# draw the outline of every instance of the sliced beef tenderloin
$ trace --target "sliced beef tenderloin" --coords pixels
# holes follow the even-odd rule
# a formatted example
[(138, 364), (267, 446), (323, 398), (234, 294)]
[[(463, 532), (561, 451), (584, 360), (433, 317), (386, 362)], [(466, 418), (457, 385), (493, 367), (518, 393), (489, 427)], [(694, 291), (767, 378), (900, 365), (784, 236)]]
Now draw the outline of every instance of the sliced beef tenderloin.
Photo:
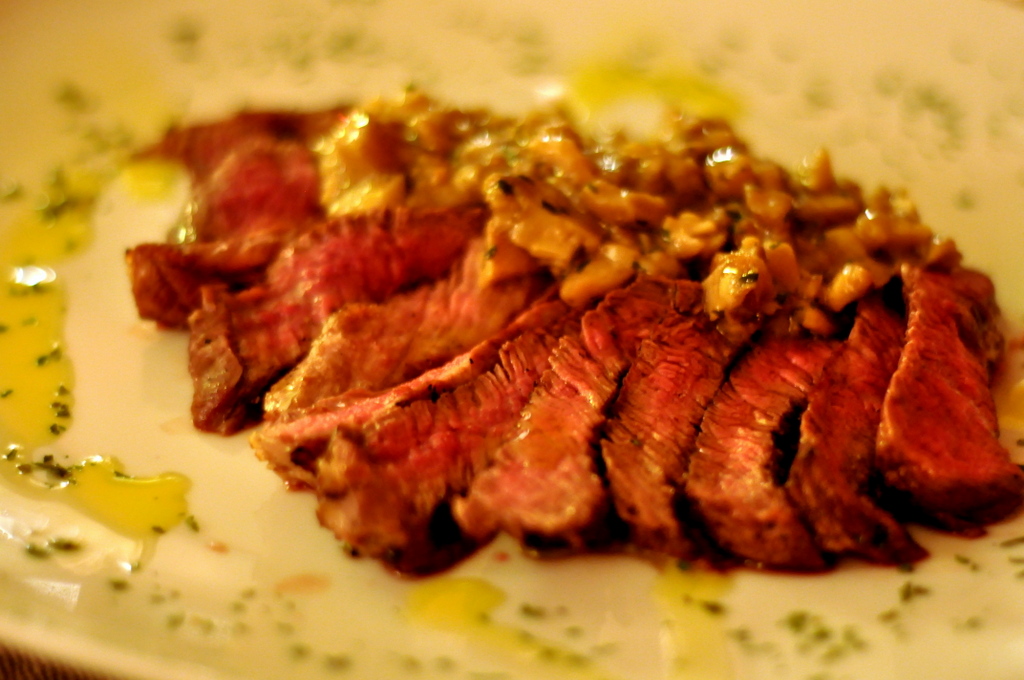
[(673, 306), (677, 287), (691, 287), (690, 282), (676, 283), (663, 279), (643, 278), (626, 288), (610, 292), (595, 309), (583, 315), (581, 334), (563, 337), (552, 354), (551, 364), (527, 403), (515, 429), (494, 455), (492, 465), (475, 478), (467, 494), (453, 503), (455, 519), (466, 534), (482, 542), (502, 529), (530, 547), (580, 549), (600, 536), (606, 524), (608, 497), (595, 460), (595, 446), (606, 410), (641, 340), (667, 315), (678, 315)]
[(901, 314), (888, 307), (880, 295), (876, 294), (861, 300), (857, 306), (856, 318), (851, 332), (812, 389), (801, 421), (799, 447), (786, 480), (786, 489), (813, 531), (817, 545), (826, 553), (858, 555), (874, 562), (890, 564), (908, 564), (925, 557), (925, 552), (891, 514), (878, 505), (875, 448), (883, 400), (903, 348), (905, 323)]
[(527, 330), (501, 347), (498, 362), (491, 370), (445, 394), (393, 407), (354, 430), (338, 429), (317, 465), (316, 484), (321, 522), (355, 550), (384, 560), (403, 572), (424, 573), (443, 568), (472, 548), (476, 543), (460, 532), (452, 520), (449, 501), (455, 495), (465, 492), (474, 476), (486, 465), (493, 450), (514, 430), (520, 414), (544, 371), (561, 336), (579, 334), (579, 314), (566, 315), (549, 328)]
[(699, 423), (740, 345), (719, 334), (714, 322), (702, 311), (702, 291), (699, 286), (681, 288), (675, 305), (680, 314), (653, 329), (650, 337), (641, 341), (635, 361), (626, 374), (612, 407), (600, 448), (615, 510), (628, 527), (630, 541), (639, 548), (682, 558), (692, 558), (698, 553), (697, 546), (680, 520), (683, 486)]
[(968, 530), (1006, 517), (1020, 508), (1024, 491), (1024, 475), (998, 440), (998, 427), (993, 398), (989, 389), (993, 350), (1000, 344), (993, 324), (994, 294), (991, 282), (982, 274), (962, 268), (947, 274), (903, 265), (902, 274), (908, 317), (905, 347), (883, 403), (876, 457), (885, 482), (908, 506), (928, 520), (953, 530)]
[[(200, 430), (230, 434), (261, 414), (260, 402), (266, 387), (302, 359), (329, 316), (351, 301), (382, 301), (402, 288), (441, 277), (462, 254), (470, 240), (480, 233), (484, 219), (483, 211), (458, 209), (416, 211), (400, 209), (334, 219), (302, 234), (278, 254), (267, 269), (263, 283), (235, 293), (222, 286), (203, 287), (201, 306), (190, 315), (190, 354), (204, 353), (211, 345), (231, 355), (212, 364), (204, 358), (189, 360), (194, 388), (192, 411), (194, 425)], [(207, 371), (211, 365), (221, 366), (238, 363), (242, 371)]]
[(126, 257), (133, 295), (140, 318), (155, 321), (164, 328), (187, 328), (189, 315), (201, 306), (202, 297), (200, 290), (203, 286), (220, 283), (232, 288), (243, 288), (257, 283), (282, 246), (282, 240), (279, 234), (249, 234), (242, 238), (211, 242), (180, 244), (143, 244), (128, 250)]
[(264, 461), (292, 487), (311, 488), (315, 486), (316, 461), (324, 452), (335, 430), (355, 431), (392, 408), (426, 398), (434, 400), (490, 370), (498, 363), (501, 347), (526, 331), (538, 331), (549, 328), (566, 316), (568, 309), (562, 302), (549, 300), (536, 303), (516, 318), (508, 326), (442, 366), (429, 370), (410, 380), (378, 393), (366, 395), (351, 391), (338, 396), (321, 399), (308, 409), (284, 412), (263, 425), (250, 439), (258, 458)]
[(305, 145), (295, 142), (285, 142), (257, 139), (245, 143), (229, 152), (210, 176), (193, 187), (193, 203), (189, 238), (200, 242), (236, 238), (247, 234), (264, 232), (284, 234), (293, 233), (324, 216), (320, 201), (320, 179), (315, 156)]
[(275, 418), (289, 410), (308, 408), (322, 399), (339, 396), (353, 390), (376, 392), (411, 379), (446, 362), (496, 334), (550, 286), (550, 279), (540, 276), (519, 277), (490, 285), (482, 283), (479, 275), (486, 247), (482, 239), (477, 239), (467, 249), (460, 266), (455, 267), (447, 278), (392, 297), (383, 302), (349, 303), (328, 319), (305, 359), (270, 389), (263, 400), (266, 417)]
[(322, 135), (343, 120), (346, 114), (340, 108), (312, 113), (271, 112), (242, 112), (230, 118), (213, 122), (171, 127), (157, 143), (140, 152), (139, 157), (168, 159), (181, 163), (187, 168), (194, 181), (201, 182), (214, 173), (224, 159), (237, 149), (254, 141), (297, 142), (308, 148)]
[(704, 414), (690, 463), (684, 491), (693, 509), (716, 544), (732, 554), (766, 567), (819, 571), (827, 566), (811, 535), (783, 488), (782, 479), (793, 452), (783, 449), (789, 417), (803, 410), (809, 390), (834, 351), (834, 343), (815, 339), (789, 338), (760, 341), (738, 362)]
[(295, 142), (282, 142), (259, 138), (229, 151), (214, 172), (193, 187), (194, 204), (184, 242), (143, 244), (128, 250), (127, 261), (133, 294), (141, 317), (154, 320), (166, 327), (185, 327), (189, 312), (199, 307), (201, 285), (224, 283), (236, 287), (252, 282), (287, 242), (323, 219), (319, 199), (319, 178), (314, 157), (307, 148)]

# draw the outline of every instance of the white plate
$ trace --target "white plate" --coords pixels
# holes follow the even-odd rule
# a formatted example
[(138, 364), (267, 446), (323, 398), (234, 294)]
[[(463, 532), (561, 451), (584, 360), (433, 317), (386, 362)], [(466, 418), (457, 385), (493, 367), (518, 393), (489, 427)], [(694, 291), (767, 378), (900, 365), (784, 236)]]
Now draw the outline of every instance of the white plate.
[[(533, 678), (864, 678), (995, 679), (1024, 677), (1024, 583), (1013, 560), (1024, 552), (999, 543), (1024, 533), (1024, 518), (993, 528), (989, 536), (971, 541), (917, 532), (934, 556), (911, 573), (850, 563), (830, 575), (807, 577), (741, 572), (714, 586), (725, 609), (714, 616), (684, 601), (684, 589), (647, 563), (621, 556), (534, 562), (502, 540), (442, 578), (478, 576), (508, 595), (492, 616), (497, 625), (528, 631), (548, 647), (587, 655), (588, 665), (546, 660), (538, 645), (493, 633), (450, 632), (410, 619), (406, 598), (424, 584), (395, 579), (374, 563), (349, 559), (314, 519), (312, 497), (284, 492), (276, 477), (254, 459), (243, 436), (227, 439), (193, 433), (186, 422), (190, 391), (182, 335), (158, 332), (136, 320), (122, 266), (125, 246), (162, 237), (175, 211), (139, 204), (115, 186), (99, 206), (92, 248), (59, 268), (70, 289), (67, 342), (77, 375), (75, 422), (57, 446), (74, 458), (116, 454), (135, 475), (175, 470), (191, 477), (190, 509), (202, 526), (198, 534), (179, 527), (159, 540), (155, 554), (124, 590), (111, 589), (112, 567), (76, 570), (26, 557), (20, 543), (0, 538), (0, 639), (94, 668), (148, 678)], [(1024, 183), (1024, 7), (984, 0), (865, 0), (842, 2), (551, 2), (349, 0), (230, 2), (5, 0), (0, 7), (0, 174), (30, 181), (73, 154), (79, 142), (52, 96), (61, 83), (74, 83), (98, 101), (97, 120), (121, 122), (147, 139), (174, 117), (208, 117), (247, 106), (313, 106), (397, 91), (411, 81), (450, 102), (519, 111), (557, 93), (586, 66), (610, 62), (698, 76), (736, 95), (744, 108), (736, 123), (758, 151), (791, 166), (820, 144), (830, 148), (837, 171), (867, 185), (907, 186), (934, 231), (955, 237), (969, 262), (993, 274), (1007, 319), (1020, 323), (1024, 309), (1020, 224)], [(28, 512), (20, 498), (0, 488), (0, 515)], [(780, 623), (801, 612), (819, 623), (800, 632)], [(828, 643), (815, 642), (814, 630), (834, 633)], [(1004, 433), (1013, 450), (1018, 434)]]

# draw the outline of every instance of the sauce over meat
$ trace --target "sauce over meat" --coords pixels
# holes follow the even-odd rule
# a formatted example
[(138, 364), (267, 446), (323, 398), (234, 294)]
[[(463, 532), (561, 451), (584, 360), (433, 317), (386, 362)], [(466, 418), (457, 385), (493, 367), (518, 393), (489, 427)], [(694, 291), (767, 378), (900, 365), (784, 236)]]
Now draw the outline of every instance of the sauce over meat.
[[(400, 97), (313, 113), (245, 113), (222, 121), (174, 129), (141, 155), (180, 161), (192, 176), (195, 200), (168, 243), (139, 245), (127, 254), (139, 315), (189, 332), (197, 428), (226, 434), (263, 421), (251, 440), (257, 455), (292, 486), (317, 493), (321, 522), (350, 547), (412, 574), (445, 568), (504, 530), (533, 550), (583, 551), (631, 545), (644, 552), (773, 568), (826, 569), (842, 554), (889, 564), (925, 556), (903, 528), (911, 520), (968, 533), (1015, 513), (1021, 505), (1024, 476), (998, 441), (989, 383), (1003, 347), (991, 281), (963, 266), (954, 242), (934, 236), (905, 193), (881, 189), (871, 192), (834, 175), (828, 153), (818, 150), (793, 172), (755, 154), (727, 123), (667, 112), (662, 127), (645, 139), (589, 133), (557, 107), (517, 117), (449, 107), (413, 90)], [(927, 438), (912, 426), (923, 410), (933, 412)], [(959, 419), (942, 418), (935, 394)], [(845, 418), (851, 427), (829, 430), (828, 420)], [(957, 444), (961, 431), (974, 432), (970, 447)], [(871, 390), (848, 389), (858, 379)]]

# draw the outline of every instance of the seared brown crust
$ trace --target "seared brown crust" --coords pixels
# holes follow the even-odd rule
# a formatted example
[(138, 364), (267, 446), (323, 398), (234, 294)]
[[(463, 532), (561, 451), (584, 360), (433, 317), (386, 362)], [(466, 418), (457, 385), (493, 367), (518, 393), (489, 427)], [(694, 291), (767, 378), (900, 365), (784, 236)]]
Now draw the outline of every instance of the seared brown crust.
[(191, 361), (194, 390), (192, 412), (196, 428), (229, 435), (249, 423), (265, 389), (304, 356), (328, 317), (350, 301), (382, 301), (402, 288), (443, 276), (481, 229), (485, 215), (477, 209), (414, 210), (401, 209), (335, 219), (303, 233), (279, 253), (267, 270), (263, 283), (234, 294), (222, 287), (203, 290), (202, 305), (189, 318), (192, 351), (214, 344), (233, 355), (243, 372), (237, 381), (225, 383), (220, 372), (204, 372), (207, 361)]
[(792, 339), (771, 339), (758, 344), (738, 362), (708, 408), (701, 423), (696, 449), (690, 459), (685, 494), (717, 545), (739, 557), (767, 567), (803, 570), (820, 570), (827, 566), (803, 520), (780, 483), (789, 454), (776, 444), (790, 414), (802, 410), (809, 391), (834, 351), (834, 343), (818, 340)]
[(483, 469), (495, 447), (514, 430), (520, 412), (549, 363), (552, 351), (561, 337), (579, 333), (579, 314), (568, 314), (548, 328), (527, 330), (500, 348), (498, 363), (490, 370), (447, 393), (395, 406), (354, 430), (338, 430), (323, 457), (318, 460), (316, 478), (320, 521), (340, 538), (365, 553), (385, 560), (402, 572), (426, 573), (445, 567), (476, 545), (452, 525), (448, 503), (454, 495), (464, 493), (473, 478)]
[(649, 338), (643, 339), (611, 410), (600, 448), (616, 512), (628, 527), (630, 541), (642, 549), (688, 558), (697, 555), (696, 545), (681, 522), (678, 512), (690, 455), (694, 446), (699, 422), (718, 387), (737, 348), (717, 332), (714, 324), (701, 310), (702, 293), (698, 284), (679, 282), (674, 306), (680, 313), (653, 330)]
[(850, 334), (811, 391), (807, 408), (801, 420), (799, 449), (790, 469), (786, 489), (811, 527), (818, 545), (827, 553), (859, 555), (876, 563), (907, 564), (924, 557), (926, 553), (891, 514), (878, 505), (875, 460), (875, 445), (883, 400), (903, 348), (904, 322), (900, 314), (888, 308), (878, 294), (863, 299), (858, 303), (856, 320)]
[(673, 304), (679, 282), (644, 278), (625, 288), (609, 293), (599, 305), (583, 316), (581, 335), (563, 337), (551, 356), (551, 363), (521, 414), (515, 431), (494, 455), (494, 463), (474, 480), (465, 498), (455, 501), (454, 516), (465, 532), (482, 540), (502, 530), (533, 547), (583, 549), (590, 541), (604, 539), (609, 501), (595, 459), (595, 446), (607, 406), (618, 390), (619, 380), (635, 356), (640, 341), (667, 316), (677, 316)]
[(950, 274), (933, 272), (905, 265), (902, 270), (908, 313), (906, 344), (884, 401), (878, 437), (878, 466), (885, 480), (920, 517), (952, 530), (964, 530), (1005, 518), (1021, 507), (1024, 475), (1000, 443), (994, 401), (989, 388), (993, 330), (990, 326), (994, 306), (991, 282), (979, 273), (962, 269)]
[(253, 434), (251, 441), (257, 456), (264, 461), (290, 485), (315, 487), (315, 462), (324, 452), (333, 433), (340, 428), (349, 431), (356, 430), (394, 407), (425, 398), (436, 399), (492, 369), (499, 362), (501, 348), (525, 331), (549, 328), (568, 313), (565, 304), (548, 300), (536, 303), (499, 332), (445, 364), (382, 392), (370, 394), (354, 392), (322, 399), (308, 409), (288, 412), (276, 420), (268, 422)]
[(550, 279), (539, 274), (519, 277), (494, 284), (481, 283), (479, 273), (485, 250), (483, 239), (476, 239), (468, 248), (461, 261), (446, 278), (395, 295), (382, 302), (351, 302), (329, 317), (305, 358), (266, 393), (263, 404), (265, 418), (274, 419), (287, 412), (308, 409), (321, 400), (359, 392), (368, 394), (386, 389), (415, 377), (446, 362), (497, 334), (551, 286)]

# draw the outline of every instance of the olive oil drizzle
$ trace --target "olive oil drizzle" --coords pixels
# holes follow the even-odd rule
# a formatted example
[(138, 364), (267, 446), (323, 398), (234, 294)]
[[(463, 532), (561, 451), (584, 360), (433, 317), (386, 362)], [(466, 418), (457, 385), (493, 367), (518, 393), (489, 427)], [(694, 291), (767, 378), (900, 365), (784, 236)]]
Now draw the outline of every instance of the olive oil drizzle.
[[(42, 192), (31, 204), (14, 183), (4, 194), (6, 203), (18, 203), (15, 220), (0, 231), (0, 332), (0, 469), (0, 487), (36, 500), (61, 502), (120, 535), (139, 543), (143, 557), (150, 553), (157, 537), (189, 518), (186, 498), (191, 482), (181, 474), (165, 473), (150, 477), (128, 476), (118, 459), (91, 457), (77, 464), (61, 463), (50, 453), (39, 456), (72, 425), (74, 406), (74, 373), (64, 342), (65, 289), (53, 265), (79, 252), (91, 241), (92, 211), (109, 173), (63, 168), (53, 173)], [(127, 188), (143, 200), (165, 198), (164, 190), (174, 182), (167, 169), (156, 164), (138, 164), (125, 167), (120, 175)], [(25, 544), (28, 555), (45, 558), (55, 551), (72, 551), (70, 543), (52, 541)]]
[[(521, 659), (533, 668), (531, 675), (542, 674), (562, 678), (579, 678), (583, 680), (611, 679), (590, 656), (579, 653), (559, 644), (545, 640), (513, 625), (499, 622), (491, 616), (506, 601), (506, 595), (501, 589), (485, 580), (471, 577), (437, 577), (416, 586), (409, 594), (406, 611), (409, 620), (419, 624), (459, 635), (474, 644), (482, 645), (492, 650)], [(526, 616), (531, 610), (522, 610)]]

